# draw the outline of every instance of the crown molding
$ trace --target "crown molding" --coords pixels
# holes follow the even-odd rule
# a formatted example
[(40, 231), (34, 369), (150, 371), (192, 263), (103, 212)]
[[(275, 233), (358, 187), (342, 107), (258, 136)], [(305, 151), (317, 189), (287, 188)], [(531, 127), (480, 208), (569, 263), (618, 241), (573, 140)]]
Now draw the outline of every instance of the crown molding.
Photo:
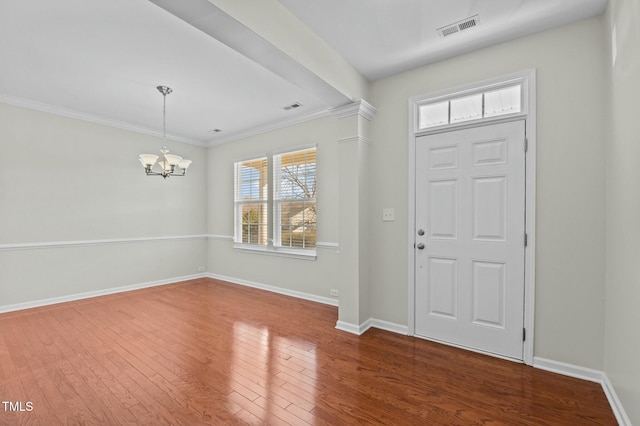
[(352, 137), (341, 139), (336, 142), (339, 144), (351, 143), (353, 142), (362, 143), (368, 145), (372, 145), (372, 143), (368, 140), (364, 138), (357, 136), (353, 136), (355, 137)]
[[(93, 123), (152, 136), (162, 138), (162, 133), (151, 129), (120, 121), (106, 119), (98, 116), (44, 103), (4, 94), (0, 94), (0, 102), (15, 106), (29, 109)], [(171, 135), (165, 135), (168, 140), (204, 147), (207, 146), (205, 142)]]
[(220, 138), (212, 139), (206, 142), (204, 146), (211, 147), (235, 141), (249, 137), (258, 135), (291, 126), (314, 120), (332, 115), (331, 110), (322, 109), (324, 110), (310, 112), (309, 114), (272, 122), (257, 126)]
[[(310, 121), (329, 116), (334, 116), (340, 119), (357, 114), (370, 121), (375, 117), (377, 110), (363, 99), (337, 108), (319, 110), (303, 115), (272, 122), (261, 125), (220, 138), (211, 139), (207, 141), (202, 141), (167, 135), (168, 140), (207, 148), (235, 141)], [(11, 105), (79, 120), (161, 138), (163, 134), (151, 129), (120, 121), (106, 119), (98, 116), (48, 104), (8, 95), (0, 94), (0, 102)]]
[(330, 110), (333, 115), (340, 119), (355, 115), (359, 115), (364, 118), (370, 121), (374, 118), (377, 112), (376, 108), (364, 100), (362, 98), (361, 100), (339, 107)]

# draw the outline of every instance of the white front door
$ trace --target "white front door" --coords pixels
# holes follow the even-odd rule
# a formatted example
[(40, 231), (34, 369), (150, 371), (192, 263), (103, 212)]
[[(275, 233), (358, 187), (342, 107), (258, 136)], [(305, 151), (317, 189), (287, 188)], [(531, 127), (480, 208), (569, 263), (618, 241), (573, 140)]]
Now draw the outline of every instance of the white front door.
[(416, 141), (415, 306), (415, 334), (424, 337), (519, 360), (523, 360), (523, 326), (525, 258), (525, 121), (516, 121), (418, 137)]

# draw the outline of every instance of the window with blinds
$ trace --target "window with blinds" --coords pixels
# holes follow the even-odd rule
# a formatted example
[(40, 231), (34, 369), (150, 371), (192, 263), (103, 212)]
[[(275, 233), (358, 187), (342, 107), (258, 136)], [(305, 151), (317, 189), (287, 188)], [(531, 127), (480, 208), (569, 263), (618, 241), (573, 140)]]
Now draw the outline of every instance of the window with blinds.
[(316, 148), (280, 154), (273, 157), (274, 185), (273, 203), (274, 207), (274, 246), (307, 249), (316, 247), (316, 191), (317, 187), (316, 174)]
[(268, 236), (268, 177), (267, 156), (254, 159), (235, 163), (235, 195), (234, 199), (235, 215), (235, 242), (267, 246)]
[(269, 251), (289, 255), (308, 257), (315, 256), (317, 223), (316, 212), (317, 170), (316, 147), (280, 153), (234, 163), (234, 222), (235, 226), (234, 237), (236, 248), (243, 249)]

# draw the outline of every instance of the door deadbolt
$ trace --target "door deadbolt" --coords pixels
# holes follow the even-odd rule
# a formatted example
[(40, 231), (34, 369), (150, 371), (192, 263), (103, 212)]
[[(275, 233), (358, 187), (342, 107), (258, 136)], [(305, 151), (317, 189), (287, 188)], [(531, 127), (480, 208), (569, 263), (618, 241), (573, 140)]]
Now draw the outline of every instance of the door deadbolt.
[(422, 229), (419, 229), (417, 232), (417, 233), (419, 236), (423, 236), (425, 233), (426, 232)]

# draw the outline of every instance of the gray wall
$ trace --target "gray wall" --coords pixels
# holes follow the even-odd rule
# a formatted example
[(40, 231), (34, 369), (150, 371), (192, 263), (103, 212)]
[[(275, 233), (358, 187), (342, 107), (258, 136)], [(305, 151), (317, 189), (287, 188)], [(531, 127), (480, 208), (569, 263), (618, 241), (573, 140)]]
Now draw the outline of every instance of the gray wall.
[[(532, 68), (537, 69), (537, 217), (535, 356), (597, 369), (603, 369), (605, 248), (605, 185), (603, 104), (604, 100), (602, 23), (600, 17), (505, 43), (373, 82), (371, 102), (379, 111), (372, 123), (373, 144), (371, 169), (377, 171), (372, 177), (371, 207), (376, 219), (371, 223), (372, 317), (406, 325), (408, 312), (407, 289), (407, 230), (408, 98)], [(378, 217), (384, 207), (396, 207), (396, 222), (384, 223)]]
[[(178, 143), (169, 143), (171, 150), (195, 161), (186, 178), (146, 177), (136, 158), (141, 153), (158, 152), (162, 141), (157, 138), (88, 122), (0, 103), (0, 150), (5, 160), (0, 171), (0, 246), (45, 243), (71, 243), (71, 246), (0, 250), (0, 308), (34, 301), (182, 277), (198, 273), (198, 267), (206, 265), (206, 241), (202, 238), (191, 238), (172, 241), (156, 241), (149, 238), (199, 235), (206, 232), (205, 174), (206, 166), (204, 148)], [(101, 240), (126, 240), (143, 239), (135, 242), (85, 244)]]
[[(637, 306), (640, 299), (640, 200), (640, 168), (637, 163), (640, 158), (640, 124), (638, 102), (640, 98), (640, 31), (637, 24), (640, 19), (640, 5), (637, 0), (609, 1), (609, 9), (605, 18), (606, 26), (607, 54), (604, 62), (607, 69), (607, 81), (610, 94), (608, 101), (608, 116), (610, 124), (607, 135), (607, 266), (605, 352), (605, 370), (633, 424), (640, 424), (640, 331), (640, 311)], [(613, 51), (618, 53), (613, 64)], [(615, 28), (615, 48), (612, 34)]]
[[(538, 107), (536, 317), (535, 356), (597, 369), (603, 369), (605, 250), (605, 229), (604, 98), (604, 53), (601, 18), (595, 18), (562, 28), (506, 43), (373, 82), (369, 100), (379, 111), (371, 123), (371, 144), (367, 156), (368, 185), (361, 185), (359, 195), (366, 216), (359, 222), (367, 224), (369, 254), (358, 256), (371, 279), (367, 295), (371, 317), (406, 326), (408, 313), (407, 250), (408, 132), (407, 99), (414, 96), (532, 68), (537, 68), (538, 84), (537, 103)], [(211, 234), (231, 236), (233, 229), (232, 162), (263, 152), (313, 143), (319, 144), (319, 214), (319, 241), (338, 242), (339, 219), (336, 140), (343, 132), (337, 119), (329, 117), (209, 149), (209, 188), (208, 227)], [(214, 239), (209, 242), (209, 272), (323, 296), (327, 296), (340, 253), (320, 251), (317, 263), (234, 252), (230, 240)], [(302, 282), (282, 272), (308, 270), (313, 279)], [(396, 208), (396, 222), (382, 222), (381, 214), (384, 207)], [(366, 300), (359, 298), (360, 310), (366, 310)], [(255, 267), (247, 268), (248, 262), (255, 262)]]
[(233, 162), (267, 154), (313, 145), (317, 145), (318, 204), (317, 209), (318, 224), (317, 239), (319, 243), (338, 244), (338, 140), (341, 134), (338, 118), (326, 117), (210, 148), (208, 152), (208, 233), (213, 235), (208, 244), (208, 270), (213, 274), (328, 298), (332, 288), (337, 288), (338, 247), (317, 248), (317, 261), (304, 260), (265, 254), (248, 253), (233, 249), (234, 203), (233, 189), (234, 181)]

